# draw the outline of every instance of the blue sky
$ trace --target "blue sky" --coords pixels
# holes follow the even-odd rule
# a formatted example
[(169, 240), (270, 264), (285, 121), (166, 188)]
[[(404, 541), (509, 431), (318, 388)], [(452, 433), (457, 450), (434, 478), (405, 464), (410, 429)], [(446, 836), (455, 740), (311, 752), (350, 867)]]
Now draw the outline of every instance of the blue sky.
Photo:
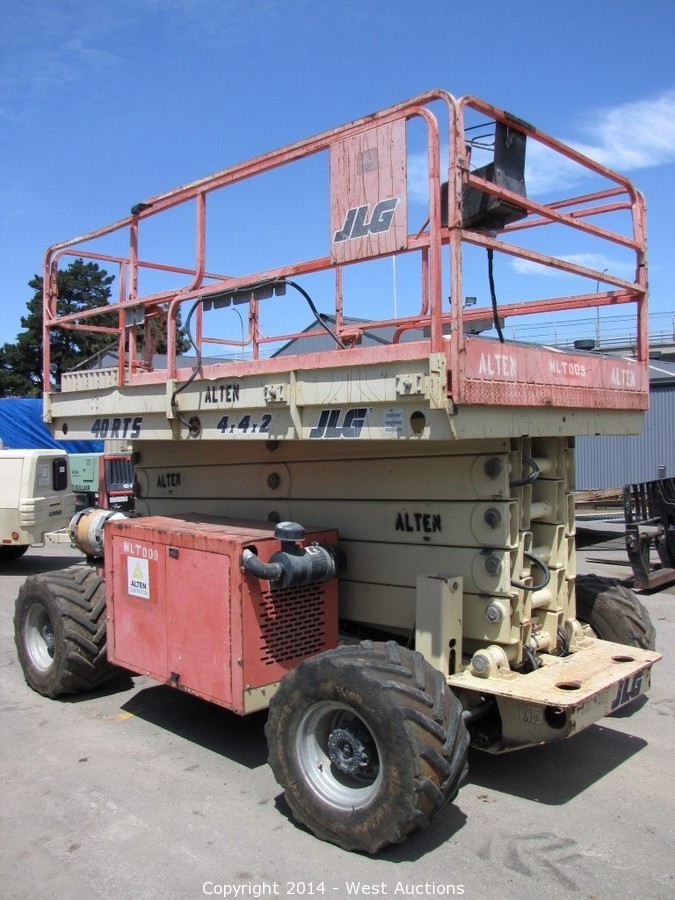
[[(135, 202), (266, 151), (300, 139), (439, 86), (458, 96), (470, 93), (510, 111), (630, 176), (647, 197), (649, 219), (651, 310), (675, 314), (671, 268), (675, 239), (675, 4), (670, 0), (591, 0), (564, 3), (541, 0), (405, 1), (395, 0), (81, 0), (4, 0), (0, 17), (0, 304), (0, 343), (14, 341), (31, 292), (26, 283), (41, 270), (46, 246), (124, 217)], [(500, 274), (500, 300), (515, 302), (521, 291), (531, 296), (536, 275), (511, 265)], [(538, 189), (545, 191), (552, 172), (538, 172)]]

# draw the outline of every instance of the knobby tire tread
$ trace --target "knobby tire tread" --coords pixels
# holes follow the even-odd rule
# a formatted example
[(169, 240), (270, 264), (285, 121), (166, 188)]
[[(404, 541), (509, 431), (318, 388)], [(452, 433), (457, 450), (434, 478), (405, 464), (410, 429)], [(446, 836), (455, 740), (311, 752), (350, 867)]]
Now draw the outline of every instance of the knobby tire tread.
[(646, 649), (654, 649), (656, 632), (646, 608), (633, 591), (616, 579), (606, 578), (593, 574), (576, 576), (577, 618), (591, 626), (600, 638)]
[[(277, 780), (285, 790), (287, 801), (296, 819), (308, 827), (320, 838), (336, 843), (344, 849), (372, 853), (391, 843), (402, 841), (411, 833), (427, 826), (432, 818), (455, 798), (467, 774), (467, 754), (469, 738), (463, 722), (461, 705), (449, 689), (442, 674), (431, 667), (420, 654), (393, 643), (366, 643), (344, 646), (312, 658), (285, 677), (271, 705), (267, 730), (270, 752), (269, 761)], [(409, 756), (401, 762), (402, 770), (413, 772), (410, 783), (402, 788), (403, 794), (387, 807), (387, 815), (375, 809), (368, 821), (353, 826), (326, 827), (330, 817), (324, 809), (314, 817), (313, 798), (303, 797), (297, 774), (287, 757), (291, 751), (280, 746), (287, 737), (281, 738), (293, 716), (285, 707), (306, 699), (313, 686), (328, 681), (337, 684), (345, 698), (361, 691), (366, 711), (371, 703), (382, 705), (391, 717), (391, 734), (404, 734)], [(330, 694), (330, 689), (316, 687), (317, 700)], [(380, 738), (385, 744), (390, 730), (384, 726)], [(395, 755), (405, 751), (397, 748), (388, 752)], [(354, 711), (367, 718), (357, 704)]]
[[(15, 621), (16, 641), (27, 682), (34, 689), (47, 696), (54, 697), (93, 690), (111, 678), (119, 669), (107, 661), (107, 625), (104, 581), (95, 570), (85, 566), (73, 566), (57, 572), (29, 577), (20, 590)], [(28, 653), (22, 645), (23, 616), (34, 602), (50, 608), (50, 619), (56, 615), (60, 622), (59, 636), (61, 645), (49, 673), (35, 672)]]

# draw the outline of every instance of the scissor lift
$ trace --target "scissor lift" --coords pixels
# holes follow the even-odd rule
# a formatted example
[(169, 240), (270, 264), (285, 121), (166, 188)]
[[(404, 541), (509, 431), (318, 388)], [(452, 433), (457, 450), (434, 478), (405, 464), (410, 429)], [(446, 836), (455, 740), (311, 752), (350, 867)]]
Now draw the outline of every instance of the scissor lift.
[[(648, 401), (644, 201), (630, 182), (522, 120), (477, 99), (434, 91), (136, 204), (126, 219), (48, 250), (45, 265), (44, 337), (45, 415), (57, 437), (130, 440), (134, 446), (137, 519), (107, 523), (106, 581), (115, 661), (244, 712), (269, 706), (270, 761), (297, 817), (322, 837), (346, 847), (371, 851), (418, 828), (457, 791), (465, 770), (467, 740), (493, 753), (567, 737), (647, 690), (654, 648), (603, 642), (575, 615), (574, 436), (582, 434), (638, 433)], [(167, 554), (191, 561), (196, 534), (209, 533), (197, 562), (182, 562), (179, 587), (165, 574), (173, 608), (152, 621), (187, 623), (207, 605), (227, 604), (217, 621), (224, 626), (253, 585), (267, 584), (274, 604), (273, 551), (304, 557), (317, 545), (287, 525), (296, 521), (334, 539), (346, 564), (325, 571), (339, 598), (322, 607), (320, 654), (274, 661), (274, 676), (248, 685), (221, 671), (227, 687), (194, 689), (176, 661), (151, 641), (153, 626), (128, 626), (127, 614), (143, 618), (145, 605), (163, 602), (152, 571), (170, 572)], [(635, 310), (638, 340), (635, 360), (517, 340), (504, 323), (558, 323), (574, 311), (620, 306)], [(117, 274), (118, 297), (105, 308), (64, 314), (57, 295), (57, 271), (73, 257), (96, 261)], [(63, 328), (110, 333), (113, 364), (54, 375), (50, 355), (51, 335)], [(496, 287), (509, 262), (560, 276), (572, 294), (498, 302)], [(587, 193), (537, 201), (525, 191), (525, 148), (535, 161), (570, 168)], [(213, 583), (210, 555), (238, 543), (251, 550), (240, 576)], [(180, 263), (149, 259), (149, 248), (179, 245)], [(194, 349), (187, 361), (176, 353), (176, 335), (183, 328)], [(239, 233), (239, 215), (255, 222), (254, 241)], [(466, 295), (489, 290), (490, 302), (470, 306)], [(290, 263), (276, 262), (278, 246), (293, 247)], [(319, 173), (329, 184), (302, 200)], [(151, 645), (158, 663), (143, 665), (143, 646)], [(293, 230), (305, 218), (311, 241)], [(186, 225), (190, 234), (178, 238), (172, 224)], [(155, 352), (161, 337), (169, 348), (163, 358)], [(298, 325), (298, 306), (310, 313)]]

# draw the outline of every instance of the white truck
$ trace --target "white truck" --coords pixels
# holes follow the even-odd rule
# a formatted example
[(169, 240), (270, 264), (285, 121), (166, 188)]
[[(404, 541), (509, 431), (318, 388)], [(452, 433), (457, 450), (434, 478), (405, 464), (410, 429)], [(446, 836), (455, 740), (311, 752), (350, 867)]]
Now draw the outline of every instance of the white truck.
[(23, 555), (32, 544), (44, 542), (46, 534), (66, 527), (75, 512), (75, 499), (72, 493), (68, 458), (65, 452), (55, 449), (36, 449), (26, 450), (0, 449), (0, 561), (14, 560)]

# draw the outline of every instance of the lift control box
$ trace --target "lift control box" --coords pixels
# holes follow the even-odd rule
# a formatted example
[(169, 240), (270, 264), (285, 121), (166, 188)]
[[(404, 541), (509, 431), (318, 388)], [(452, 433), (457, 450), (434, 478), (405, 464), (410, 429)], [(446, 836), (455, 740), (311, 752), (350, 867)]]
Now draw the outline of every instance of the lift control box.
[[(202, 697), (241, 714), (266, 707), (282, 676), (305, 658), (338, 645), (337, 580), (280, 589), (243, 571), (241, 563), (243, 552), (251, 549), (264, 564), (281, 548), (272, 524), (186, 515), (174, 517), (159, 516), (111, 521), (106, 527), (106, 582), (108, 586), (108, 657), (114, 663)], [(307, 529), (303, 544), (336, 544), (336, 531)]]

